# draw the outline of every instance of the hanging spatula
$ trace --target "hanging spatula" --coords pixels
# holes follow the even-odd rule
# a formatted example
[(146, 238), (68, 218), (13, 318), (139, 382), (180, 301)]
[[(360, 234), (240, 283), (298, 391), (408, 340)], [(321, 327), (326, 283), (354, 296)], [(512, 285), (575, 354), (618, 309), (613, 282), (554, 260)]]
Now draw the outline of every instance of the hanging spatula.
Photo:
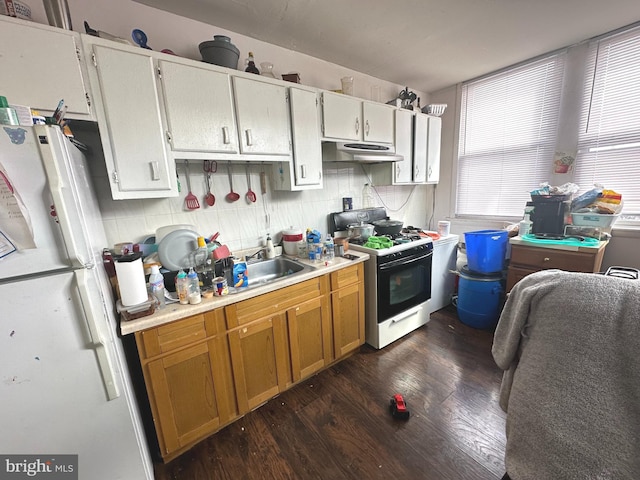
[(191, 189), (190, 180), (189, 167), (188, 160), (185, 160), (185, 167), (188, 192), (185, 198), (185, 204), (188, 210), (194, 210), (200, 208), (199, 202), (196, 196), (192, 193)]

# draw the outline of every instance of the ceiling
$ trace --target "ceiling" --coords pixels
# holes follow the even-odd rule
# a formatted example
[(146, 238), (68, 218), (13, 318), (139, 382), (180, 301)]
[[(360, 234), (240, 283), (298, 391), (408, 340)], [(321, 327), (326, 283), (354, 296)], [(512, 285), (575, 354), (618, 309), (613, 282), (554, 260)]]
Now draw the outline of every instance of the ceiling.
[(134, 0), (141, 3), (328, 61), (385, 80), (429, 93), (610, 31), (640, 21), (640, 9), (636, 0), (387, 0), (182, 0)]

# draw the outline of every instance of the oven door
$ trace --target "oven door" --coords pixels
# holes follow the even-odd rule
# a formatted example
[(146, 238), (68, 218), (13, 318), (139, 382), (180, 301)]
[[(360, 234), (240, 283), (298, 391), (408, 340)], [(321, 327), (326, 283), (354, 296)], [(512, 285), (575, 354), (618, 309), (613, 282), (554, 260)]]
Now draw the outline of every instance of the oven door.
[(378, 323), (381, 323), (392, 317), (429, 300), (431, 296), (431, 282), (432, 250), (427, 253), (422, 251), (417, 255), (382, 263), (377, 267), (378, 317)]

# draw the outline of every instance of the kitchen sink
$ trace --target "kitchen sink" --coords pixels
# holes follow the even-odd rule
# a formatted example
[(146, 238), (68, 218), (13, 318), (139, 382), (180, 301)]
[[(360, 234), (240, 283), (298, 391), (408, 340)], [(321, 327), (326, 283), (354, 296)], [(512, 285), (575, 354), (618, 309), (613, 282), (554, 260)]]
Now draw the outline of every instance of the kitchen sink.
[(249, 280), (249, 288), (275, 282), (299, 273), (311, 271), (312, 267), (306, 266), (293, 260), (283, 257), (275, 257), (277, 258), (257, 261), (247, 265), (248, 276)]

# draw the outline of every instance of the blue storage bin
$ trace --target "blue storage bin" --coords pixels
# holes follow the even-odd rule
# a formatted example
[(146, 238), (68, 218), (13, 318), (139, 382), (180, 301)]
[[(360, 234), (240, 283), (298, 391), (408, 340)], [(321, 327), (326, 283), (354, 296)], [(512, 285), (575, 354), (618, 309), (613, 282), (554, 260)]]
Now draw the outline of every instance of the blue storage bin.
[(505, 259), (508, 240), (508, 232), (503, 230), (480, 230), (482, 231), (465, 232), (465, 242), (467, 257), (469, 271), (486, 275), (501, 272), (503, 269)]
[(476, 276), (460, 273), (458, 289), (457, 308), (458, 316), (461, 322), (469, 326), (480, 329), (487, 329), (495, 327), (499, 318), (503, 295), (502, 276)]

